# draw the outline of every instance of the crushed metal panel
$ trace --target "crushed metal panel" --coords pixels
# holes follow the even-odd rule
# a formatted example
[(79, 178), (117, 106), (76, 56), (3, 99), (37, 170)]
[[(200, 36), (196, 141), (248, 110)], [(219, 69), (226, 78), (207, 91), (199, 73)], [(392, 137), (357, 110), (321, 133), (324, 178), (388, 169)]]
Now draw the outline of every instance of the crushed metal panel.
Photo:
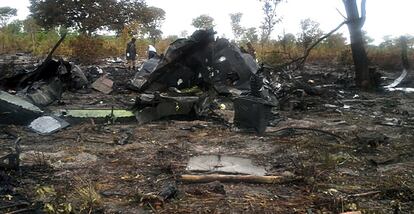
[(69, 123), (59, 118), (57, 118), (50, 116), (43, 116), (36, 119), (30, 123), (29, 128), (36, 132), (37, 133), (45, 135), (54, 133), (60, 130), (69, 126)]
[(142, 124), (161, 119), (165, 117), (174, 116), (191, 116), (191, 112), (195, 112), (195, 107), (198, 101), (199, 101), (199, 97), (190, 96), (180, 97), (174, 97), (163, 96), (159, 97), (148, 98), (145, 101), (146, 97), (140, 97), (141, 102), (137, 105), (141, 108), (134, 113), (139, 124)]
[(164, 102), (159, 104), (155, 107), (147, 107), (143, 109), (136, 111), (135, 115), (137, 120), (139, 124), (144, 124), (153, 121), (161, 119), (165, 117), (182, 115), (185, 116), (189, 115), (194, 108), (195, 103), (188, 103), (168, 102)]
[(393, 88), (398, 86), (406, 77), (408, 73), (406, 69), (404, 69), (400, 76), (396, 79), (390, 84), (386, 86), (383, 87), (385, 88)]
[(81, 89), (87, 87), (89, 84), (89, 82), (85, 74), (79, 66), (72, 63), (71, 64), (72, 69), (71, 74), (71, 79), (70, 88), (75, 89)]
[(387, 90), (392, 92), (393, 91), (400, 91), (410, 93), (414, 92), (414, 88), (387, 88)]
[(186, 171), (201, 172), (215, 173), (238, 174), (252, 175), (259, 176), (263, 176), (267, 174), (265, 168), (259, 166), (255, 166), (250, 159), (229, 156), (215, 155), (203, 155), (201, 156), (191, 157), (187, 165)]
[(157, 66), (160, 61), (160, 59), (158, 58), (151, 58), (143, 63), (143, 64), (137, 73), (136, 72), (135, 78), (139, 76), (146, 76), (151, 74), (152, 73), (153, 73)]
[(63, 86), (61, 81), (56, 77), (51, 81), (47, 83), (41, 82), (37, 82), (37, 84), (33, 85), (29, 88), (26, 96), (36, 105), (41, 106), (46, 106), (51, 104), (55, 101), (61, 99), (61, 96), (63, 92)]
[(209, 79), (217, 85), (224, 84), (227, 86), (233, 86), (239, 89), (244, 90), (248, 90), (250, 85), (249, 84), (250, 78), (252, 74), (256, 73), (259, 67), (253, 57), (248, 54), (243, 54), (238, 47), (232, 44), (226, 39), (220, 39), (215, 42), (213, 61), (212, 68), (208, 74), (203, 74), (204, 79)]
[[(168, 84), (172, 84), (179, 85), (179, 88), (185, 88), (185, 86), (190, 87), (196, 85), (192, 80), (198, 78), (198, 72), (193, 68), (197, 68), (203, 65), (195, 60), (189, 60), (192, 56), (200, 54), (203, 55), (205, 50), (211, 42), (214, 42), (214, 36), (215, 32), (211, 30), (196, 30), (189, 39), (179, 39), (175, 41), (170, 45), (165, 53), (165, 55), (160, 61), (153, 73), (148, 76), (147, 80), (140, 89), (141, 91), (150, 90), (155, 91), (169, 88), (162, 82), (168, 79)], [(183, 85), (179, 84), (180, 76), (183, 83)], [(152, 84), (158, 84), (158, 87), (153, 87)], [(189, 61), (193, 64), (191, 65), (187, 62)], [(176, 86), (170, 85), (171, 88)], [(172, 82), (171, 79), (175, 79)]]
[(105, 94), (110, 94), (113, 90), (113, 84), (114, 84), (112, 80), (109, 79), (105, 76), (103, 76), (99, 78), (92, 84), (92, 88)]
[(26, 125), (36, 118), (42, 115), (43, 111), (38, 107), (21, 98), (16, 96), (0, 90), (0, 124), (7, 124)]
[(112, 119), (119, 122), (129, 122), (135, 120), (135, 115), (132, 111), (120, 109), (68, 109), (64, 110), (59, 110), (53, 114), (57, 116), (64, 117), (68, 121), (72, 123), (82, 122), (83, 121), (92, 119), (96, 122), (108, 122), (108, 120)]
[(264, 100), (260, 98), (249, 96), (244, 97), (235, 98), (234, 103), (235, 114), (234, 121), (235, 125), (240, 128), (253, 129), (259, 134), (263, 134), (264, 133), (269, 122), (271, 118), (271, 110), (274, 106)]

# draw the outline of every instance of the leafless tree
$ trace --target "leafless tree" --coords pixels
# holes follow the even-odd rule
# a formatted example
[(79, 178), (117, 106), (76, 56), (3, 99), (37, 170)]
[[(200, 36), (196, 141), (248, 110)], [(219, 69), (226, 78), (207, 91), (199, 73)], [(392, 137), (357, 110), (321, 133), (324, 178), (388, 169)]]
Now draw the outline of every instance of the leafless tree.
[(236, 41), (240, 40), (241, 37), (245, 31), (245, 29), (241, 26), (240, 22), (243, 15), (243, 14), (239, 12), (237, 13), (228, 14), (230, 15), (232, 30)]
[(275, 26), (279, 21), (280, 23), (280, 18), (278, 18), (276, 11), (276, 9), (277, 5), (283, 0), (258, 0), (264, 3), (262, 9), (264, 13), (264, 19), (260, 28), (261, 28), (262, 32), (261, 38), (261, 42), (264, 43), (268, 42), (271, 34), (273, 31)]
[(364, 39), (362, 30), (361, 30), (365, 23), (366, 17), (366, 0), (361, 0), (361, 14), (359, 14), (358, 8), (356, 0), (343, 0), (345, 7), (347, 15), (347, 23), (350, 34), (351, 46), (353, 59), (355, 67), (355, 80), (357, 87), (364, 89), (370, 89), (376, 86), (371, 77), (369, 66), (369, 60), (364, 45)]

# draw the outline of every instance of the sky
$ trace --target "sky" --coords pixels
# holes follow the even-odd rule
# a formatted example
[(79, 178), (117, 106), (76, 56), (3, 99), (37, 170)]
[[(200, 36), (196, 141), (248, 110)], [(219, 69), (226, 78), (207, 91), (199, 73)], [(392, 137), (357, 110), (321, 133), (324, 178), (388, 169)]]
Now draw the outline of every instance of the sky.
[[(166, 13), (166, 19), (162, 27), (165, 36), (172, 35), (180, 35), (182, 31), (186, 30), (191, 34), (195, 30), (191, 25), (192, 19), (202, 14), (207, 14), (214, 18), (218, 36), (225, 36), (229, 38), (233, 37), (231, 29), (229, 14), (239, 12), (243, 13), (241, 24), (245, 27), (259, 27), (263, 19), (263, 14), (261, 8), (261, 3), (257, 0), (147, 0), (148, 5), (162, 8)], [(300, 21), (304, 19), (309, 18), (320, 23), (320, 27), (324, 32), (328, 32), (333, 29), (344, 20), (338, 11), (345, 15), (345, 12), (342, 0), (287, 0), (286, 2), (279, 4), (277, 10), (280, 17), (282, 17), (282, 22), (277, 25), (272, 37), (275, 38), (283, 32), (289, 33), (298, 34)], [(390, 35), (394, 37), (407, 34), (414, 35), (414, 28), (409, 21), (414, 21), (414, 0), (367, 0), (367, 19), (363, 30), (367, 31), (368, 35), (375, 39), (374, 43), (379, 44), (384, 36)], [(0, 0), (0, 7), (5, 6), (9, 6), (18, 9), (18, 19), (24, 19), (29, 13), (29, 0)], [(345, 25), (340, 31), (346, 36), (349, 36)]]

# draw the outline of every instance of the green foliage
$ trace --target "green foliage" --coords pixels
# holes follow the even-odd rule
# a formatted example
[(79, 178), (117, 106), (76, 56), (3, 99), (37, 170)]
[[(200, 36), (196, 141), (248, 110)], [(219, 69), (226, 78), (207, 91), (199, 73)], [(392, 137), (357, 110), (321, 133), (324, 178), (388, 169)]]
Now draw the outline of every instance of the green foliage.
[[(401, 70), (402, 66), (401, 53), (402, 49), (400, 39), (402, 38), (398, 37), (392, 38), (391, 36), (387, 36), (383, 42), (377, 46), (368, 46), (368, 53), (370, 57), (372, 64), (378, 66), (382, 68), (394, 70)], [(406, 36), (408, 40), (407, 39), (407, 43), (409, 48), (408, 53), (408, 59), (414, 59), (414, 53), (412, 50), (414, 42), (414, 38), (411, 36)]]
[(362, 31), (363, 37), (363, 38), (365, 45), (371, 45), (374, 41), (374, 39), (373, 38), (368, 36), (367, 31), (362, 30), (364, 31)]
[(245, 30), (240, 24), (241, 20), (243, 14), (239, 12), (240, 13), (236, 13), (230, 14), (231, 24), (233, 33), (236, 40), (239, 40), (243, 34), (244, 34)]
[(259, 38), (257, 33), (257, 29), (254, 27), (249, 28), (245, 29), (242, 39), (242, 43), (246, 43), (249, 42), (253, 44), (258, 42), (259, 40)]
[(1, 45), (0, 49), (0, 53), (9, 52), (7, 51), (15, 50), (20, 51), (24, 49), (25, 43), (25, 37), (23, 33), (22, 32), (22, 22), (20, 21), (14, 21), (3, 27), (0, 31), (0, 43)]
[(90, 1), (82, 0), (78, 1), (64, 0), (30, 0), (31, 3), (30, 10), (37, 23), (41, 26), (50, 29), (54, 27), (60, 26), (76, 28), (83, 33), (87, 33), (89, 34), (105, 26), (109, 26), (112, 20), (117, 20), (116, 14), (119, 10), (117, 7), (117, 0), (106, 0)]
[[(68, 57), (79, 61), (80, 63), (87, 64), (95, 63), (104, 58), (113, 57), (123, 57), (125, 53), (125, 48), (127, 43), (132, 37), (130, 26), (126, 26), (115, 36), (96, 36), (85, 34), (80, 34), (76, 31), (70, 31), (64, 41), (57, 50), (55, 55)], [(33, 18), (29, 18), (23, 21), (14, 21), (0, 29), (0, 54), (4, 53), (29, 52), (36, 56), (42, 57), (46, 56), (60, 37), (64, 28), (54, 28), (46, 30), (37, 24)], [(265, 46), (259, 41), (256, 28), (247, 28), (244, 33), (240, 41), (240, 44), (252, 43), (257, 52), (257, 56), (260, 61), (275, 65), (285, 63), (303, 55), (303, 46), (293, 34), (288, 33), (281, 36), (276, 40), (271, 40)], [(346, 39), (342, 34), (338, 33), (330, 36), (313, 49), (308, 59), (308, 62), (320, 62), (335, 63), (341, 66), (347, 66), (353, 64), (350, 48), (346, 43)], [(399, 38), (386, 37), (386, 40), (378, 46), (368, 46), (368, 53), (372, 65), (376, 65), (382, 68), (398, 70), (401, 69), (401, 50)], [(163, 39), (159, 37), (155, 43), (150, 37), (141, 34), (136, 43), (138, 56), (141, 58), (146, 58), (148, 45), (154, 43), (159, 53), (164, 52), (172, 42), (178, 38), (177, 36), (169, 36)], [(408, 42), (409, 49), (408, 54), (409, 59), (414, 59), (414, 53), (412, 50), (414, 42), (413, 37), (409, 37)], [(180, 37), (187, 35), (189, 33), (184, 31)], [(136, 27), (142, 30), (142, 25), (138, 24)], [(313, 41), (317, 37), (312, 37)]]
[(294, 52), (295, 45), (297, 41), (295, 36), (294, 35), (290, 33), (286, 34), (284, 33), (280, 40), (280, 44), (283, 52), (286, 53), (290, 53)]
[(108, 51), (108, 49), (106, 49), (104, 45), (105, 41), (100, 37), (94, 37), (84, 34), (82, 34), (71, 41), (70, 45), (72, 50), (71, 56), (77, 59), (80, 63), (85, 64), (92, 64), (97, 62), (101, 57), (105, 56)]
[(323, 33), (319, 26), (321, 25), (319, 23), (308, 18), (309, 19), (301, 20), (301, 23), (300, 21), (301, 32), (298, 37), (298, 41), (304, 50), (307, 50), (315, 41), (321, 37)]
[(192, 24), (195, 28), (200, 29), (210, 29), (215, 27), (214, 20), (211, 16), (204, 14), (197, 17), (192, 20)]
[(154, 44), (159, 40), (160, 40), (162, 35), (162, 31), (160, 30), (163, 20), (164, 22), (165, 16), (165, 11), (159, 8), (153, 7), (149, 7), (147, 11), (148, 16), (147, 14), (148, 21), (144, 22), (143, 27), (144, 31), (152, 42)]
[(76, 1), (70, 0), (30, 0), (31, 3), (30, 10), (37, 23), (44, 28), (51, 29), (58, 26), (62, 26), (75, 29), (79, 31), (83, 34), (91, 35), (98, 30), (114, 30), (120, 32), (127, 26), (137, 21), (144, 30), (144, 34), (149, 34), (153, 39), (161, 33), (159, 29), (161, 22), (165, 17), (165, 13), (162, 9), (153, 7), (147, 7), (145, 0), (97, 0), (93, 1), (85, 0), (80, 0)]
[(92, 182), (84, 180), (80, 178), (78, 178), (75, 183), (74, 187), (75, 189), (73, 197), (76, 201), (76, 206), (79, 210), (80, 213), (92, 213), (99, 212), (100, 209), (101, 211), (102, 203), (102, 199), (99, 193), (96, 191), (95, 186)]
[(268, 42), (271, 34), (273, 31), (275, 26), (281, 19), (277, 17), (276, 9), (277, 5), (283, 0), (258, 0), (263, 3), (262, 9), (264, 14), (264, 19), (261, 26), (260, 27), (262, 31), (261, 36), (261, 42), (264, 43)]
[(36, 198), (35, 196), (36, 201), (42, 202), (44, 204), (43, 207), (43, 211), (44, 213), (53, 214), (69, 214), (74, 212), (73, 208), (71, 203), (63, 202), (62, 203), (62, 199), (66, 198), (58, 194), (53, 186), (38, 186), (35, 191)]
[(187, 30), (182, 30), (184, 31), (181, 31), (179, 36), (180, 38), (184, 38), (188, 37), (188, 33), (189, 34)]
[(7, 7), (0, 7), (0, 28), (5, 27), (7, 23), (10, 18), (17, 15), (17, 10), (15, 8)]

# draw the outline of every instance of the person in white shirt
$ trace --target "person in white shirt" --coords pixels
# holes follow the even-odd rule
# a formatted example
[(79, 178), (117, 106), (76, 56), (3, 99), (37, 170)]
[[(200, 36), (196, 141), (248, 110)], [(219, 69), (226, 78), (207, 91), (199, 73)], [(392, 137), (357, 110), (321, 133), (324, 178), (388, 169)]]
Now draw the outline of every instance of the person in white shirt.
[(150, 59), (157, 56), (157, 52), (154, 46), (150, 45), (148, 47), (148, 59)]

